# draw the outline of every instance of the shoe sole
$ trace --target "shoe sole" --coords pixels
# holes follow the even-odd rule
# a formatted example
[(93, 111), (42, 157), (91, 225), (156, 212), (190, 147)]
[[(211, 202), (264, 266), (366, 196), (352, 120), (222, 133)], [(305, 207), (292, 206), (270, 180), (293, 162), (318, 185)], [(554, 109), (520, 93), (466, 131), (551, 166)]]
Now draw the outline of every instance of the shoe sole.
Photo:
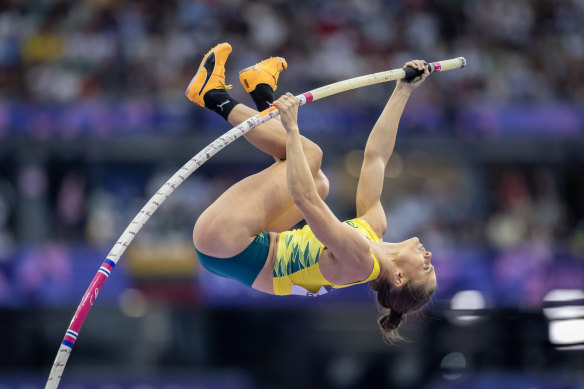
[[(240, 74), (244, 73), (244, 72), (258, 68), (262, 66), (267, 63), (275, 61), (282, 62), (280, 59), (284, 59), (280, 57), (274, 57), (266, 60), (262, 61), (259, 63), (241, 70), (239, 73)], [(285, 59), (283, 62), (286, 63)]]
[[(207, 73), (206, 79), (201, 89), (198, 94), (200, 95), (206, 86), (211, 77), (214, 72), (216, 66), (215, 53), (216, 50), (225, 45), (229, 45), (227, 43), (223, 43), (216, 46), (207, 53), (203, 59), (196, 74), (192, 79), (187, 88), (185, 94), (187, 97), (191, 87), (199, 75), (202, 69), (206, 69)], [(213, 68), (211, 72), (207, 68), (207, 61), (212, 54), (213, 56)]]

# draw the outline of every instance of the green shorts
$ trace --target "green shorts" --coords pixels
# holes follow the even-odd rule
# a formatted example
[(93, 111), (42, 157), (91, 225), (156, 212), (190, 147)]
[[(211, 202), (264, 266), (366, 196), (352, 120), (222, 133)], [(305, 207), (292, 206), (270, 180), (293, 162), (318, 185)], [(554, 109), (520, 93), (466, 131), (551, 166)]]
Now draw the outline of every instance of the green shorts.
[(247, 248), (237, 255), (229, 258), (216, 258), (202, 253), (195, 248), (200, 262), (206, 269), (215, 274), (227, 278), (231, 278), (251, 287), (266, 262), (269, 251), (270, 240), (268, 232), (262, 231), (250, 244)]

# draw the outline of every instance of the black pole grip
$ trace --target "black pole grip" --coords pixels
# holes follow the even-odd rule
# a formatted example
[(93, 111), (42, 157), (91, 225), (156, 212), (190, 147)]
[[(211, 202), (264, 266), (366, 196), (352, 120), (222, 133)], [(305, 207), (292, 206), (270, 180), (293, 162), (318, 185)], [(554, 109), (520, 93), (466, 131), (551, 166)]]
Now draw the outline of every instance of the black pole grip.
[[(405, 72), (406, 76), (405, 74), (404, 80), (408, 82), (419, 76), (423, 74), (425, 72), (422, 70), (418, 70), (408, 66), (403, 68)], [(431, 73), (434, 71), (434, 67), (431, 63), (427, 63), (429, 72)]]

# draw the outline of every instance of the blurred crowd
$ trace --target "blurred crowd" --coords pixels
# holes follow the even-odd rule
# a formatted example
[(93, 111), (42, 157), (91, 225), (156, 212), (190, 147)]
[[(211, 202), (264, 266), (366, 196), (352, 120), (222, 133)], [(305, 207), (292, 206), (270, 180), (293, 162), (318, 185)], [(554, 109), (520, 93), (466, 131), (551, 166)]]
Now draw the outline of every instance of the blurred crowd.
[[(191, 104), (183, 94), (203, 56), (213, 45), (228, 41), (233, 47), (226, 72), (232, 95), (244, 103), (251, 101), (239, 84), (236, 72), (270, 56), (284, 56), (290, 65), (280, 77), (276, 94), (301, 92), (352, 77), (397, 68), (410, 59), (440, 60), (464, 56), (467, 68), (434, 75), (415, 92), (402, 117), (396, 148), (388, 166), (382, 200), (389, 225), (383, 240), (395, 242), (417, 235), (432, 254), (439, 285), (424, 320), (411, 320), (402, 332), (409, 341), (387, 348), (379, 339), (373, 293), (364, 284), (312, 300), (269, 296), (203, 270), (192, 246), (192, 227), (199, 214), (229, 186), (273, 162), (240, 139), (191, 175), (145, 224), (122, 257), (85, 326), (82, 349), (64, 379), (78, 387), (320, 387), (350, 388), (403, 387), (582, 387), (583, 351), (560, 351), (565, 344), (581, 349), (582, 320), (567, 320), (579, 307), (546, 295), (565, 288), (581, 297), (584, 290), (584, 69), (583, 0), (4, 0), (0, 2), (0, 322), (3, 333), (0, 349), (12, 350), (0, 359), (0, 387), (43, 387), (64, 327), (105, 256), (145, 203), (186, 161), (230, 126), (216, 115)], [(355, 217), (355, 194), (365, 140), (393, 86), (384, 84), (340, 94), (302, 107), (299, 117), (301, 132), (317, 142), (324, 150), (323, 170), (332, 184), (326, 202), (341, 220)], [(558, 330), (566, 339), (552, 341), (552, 324), (570, 325)], [(545, 307), (562, 320), (549, 321)]]
[[(268, 56), (281, 55), (288, 59), (289, 67), (281, 77), (278, 91), (301, 91), (355, 76), (395, 68), (412, 58), (441, 59), (465, 56), (469, 65), (464, 71), (443, 73), (415, 93), (418, 111), (406, 113), (402, 125), (415, 135), (418, 127), (435, 136), (460, 134), (451, 127), (496, 128), (490, 108), (460, 122), (470, 105), (510, 106), (509, 114), (521, 111), (532, 120), (521, 135), (531, 140), (530, 124), (538, 124), (553, 133), (563, 128), (581, 130), (584, 89), (584, 36), (581, 32), (584, 4), (581, 0), (458, 0), (242, 1), (188, 1), (52, 0), (27, 2), (10, 0), (0, 2), (0, 135), (10, 139), (10, 131), (24, 121), (40, 132), (51, 114), (56, 121), (51, 128), (84, 125), (94, 134), (109, 126), (156, 127), (161, 119), (151, 106), (164, 106), (167, 113), (190, 109), (183, 92), (205, 52), (218, 42), (229, 41), (235, 49), (228, 64), (228, 83), (236, 84), (235, 72)], [(505, 156), (493, 166), (477, 160), (458, 161), (443, 159), (439, 150), (429, 154), (405, 154), (394, 162), (384, 197), (390, 226), (385, 239), (395, 241), (418, 234), (441, 259), (486, 257), (496, 278), (513, 285), (527, 280), (524, 263), (543, 263), (561, 259), (582, 260), (584, 253), (584, 209), (580, 203), (584, 192), (580, 172), (583, 165), (571, 166), (569, 157), (552, 166), (543, 156), (530, 159), (536, 162), (517, 167), (515, 161)], [(173, 161), (166, 167), (150, 161), (138, 166), (123, 160), (109, 165), (83, 158), (69, 159), (52, 150), (25, 157), (0, 151), (0, 300), (17, 274), (34, 274), (39, 280), (72, 260), (57, 245), (83, 244), (106, 250), (156, 189), (185, 161)], [(166, 241), (189, 245), (193, 223), (207, 204), (238, 179), (260, 168), (256, 165), (225, 169), (216, 166), (193, 175), (168, 201), (138, 236), (135, 245)], [(367, 131), (388, 93), (380, 88), (353, 92), (315, 108), (305, 107), (306, 131), (327, 136), (333, 132)], [(326, 165), (332, 184), (329, 202), (341, 219), (353, 216), (355, 176), (350, 162)], [(192, 123), (204, 128), (218, 125), (195, 109), (187, 121), (172, 122), (185, 134)], [(42, 256), (21, 251), (25, 247), (48, 245), (54, 265), (36, 266)], [(95, 121), (75, 118), (84, 109), (92, 110)], [(103, 106), (122, 107), (121, 121)], [(564, 107), (579, 106), (579, 119)], [(26, 273), (12, 267), (17, 257)], [(326, 155), (339, 153), (323, 144)], [(519, 126), (522, 122), (510, 119), (506, 125)], [(234, 96), (244, 96), (240, 88), (235, 88)], [(544, 107), (559, 107), (553, 114)], [(336, 154), (336, 161), (350, 157)]]
[(456, 97), (469, 101), (486, 100), (504, 103), (521, 101), (582, 100), (584, 96), (584, 38), (581, 32), (581, 22), (584, 18), (584, 4), (578, 0), (495, 0), (491, 1), (421, 0), (387, 1), (375, 0), (325, 1), (198, 1), (176, 0), (160, 2), (147, 1), (93, 0), (89, 1), (51, 0), (29, 2), (9, 0), (0, 3), (0, 98), (45, 102), (72, 102), (81, 99), (105, 99), (134, 98), (162, 100), (180, 97), (203, 53), (218, 42), (227, 41), (235, 48), (229, 69), (238, 70), (266, 57), (276, 55), (285, 56), (291, 65), (282, 81), (283, 89), (320, 85), (328, 82), (397, 67), (409, 58), (443, 59), (464, 55), (471, 66), (463, 73), (441, 79), (440, 83)]

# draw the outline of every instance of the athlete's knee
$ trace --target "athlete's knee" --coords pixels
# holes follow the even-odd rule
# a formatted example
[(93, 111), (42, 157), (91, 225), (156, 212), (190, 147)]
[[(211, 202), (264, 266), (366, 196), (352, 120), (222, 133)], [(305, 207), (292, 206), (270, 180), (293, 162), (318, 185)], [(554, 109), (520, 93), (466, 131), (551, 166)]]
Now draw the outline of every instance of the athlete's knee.
[(200, 217), (195, 223), (193, 230), (193, 236), (192, 234), (193, 242), (194, 246), (199, 250), (205, 251), (205, 244), (208, 240), (207, 234), (207, 230), (203, 226), (202, 218)]
[(306, 158), (310, 168), (313, 174), (316, 174), (319, 170), (322, 163), (322, 159), (323, 153), (321, 149), (317, 144), (306, 138), (303, 138), (303, 147)]
[(215, 212), (211, 213), (207, 209), (197, 220), (193, 229), (193, 242), (196, 248), (203, 253), (212, 255), (220, 242), (222, 236), (225, 230), (226, 222), (222, 217)]
[(325, 174), (320, 170), (319, 170), (316, 175), (314, 179), (315, 179), (315, 184), (320, 197), (324, 200), (328, 196), (329, 190), (329, 181)]

